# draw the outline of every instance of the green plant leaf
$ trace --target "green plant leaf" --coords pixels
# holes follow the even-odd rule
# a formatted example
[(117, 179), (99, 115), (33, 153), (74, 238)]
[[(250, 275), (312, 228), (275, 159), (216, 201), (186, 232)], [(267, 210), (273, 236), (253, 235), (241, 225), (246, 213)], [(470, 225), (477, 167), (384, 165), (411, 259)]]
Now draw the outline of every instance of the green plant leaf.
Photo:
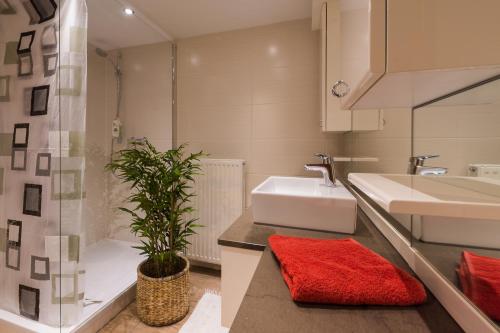
[(120, 211), (127, 213), (132, 217), (130, 226), (132, 233), (141, 238), (141, 244), (135, 247), (148, 257), (153, 276), (162, 277), (175, 273), (179, 268), (181, 261), (178, 256), (186, 250), (186, 246), (190, 244), (187, 238), (196, 233), (195, 229), (201, 226), (195, 223), (198, 219), (188, 217), (195, 212), (189, 204), (194, 196), (192, 183), (196, 181), (196, 176), (201, 174), (200, 158), (207, 156), (203, 152), (186, 154), (184, 144), (178, 148), (169, 150), (165, 152), (158, 152), (154, 146), (146, 140), (142, 143), (135, 143), (129, 148), (117, 152), (113, 161), (106, 165), (106, 169), (112, 172), (122, 181), (130, 185), (131, 193), (127, 199), (133, 208), (119, 207)]

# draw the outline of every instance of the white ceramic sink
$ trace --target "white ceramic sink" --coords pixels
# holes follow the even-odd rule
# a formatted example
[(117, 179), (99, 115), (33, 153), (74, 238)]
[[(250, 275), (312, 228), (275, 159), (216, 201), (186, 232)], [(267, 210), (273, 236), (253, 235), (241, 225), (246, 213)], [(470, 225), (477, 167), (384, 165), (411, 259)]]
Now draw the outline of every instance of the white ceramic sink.
[[(348, 177), (349, 181), (372, 199), (389, 213), (396, 216), (412, 232), (414, 237), (426, 242), (494, 248), (500, 248), (500, 184), (500, 180), (481, 177), (435, 176), (374, 174), (350, 173)], [(412, 228), (408, 220), (399, 218), (412, 216)]]
[(252, 191), (252, 209), (254, 221), (258, 223), (327, 231), (346, 233), (351, 234), (355, 232), (356, 225), (357, 203), (352, 194), (337, 180), (336, 187), (328, 187), (323, 184), (323, 179), (317, 178), (283, 177), (273, 177), (267, 179)]
[(433, 216), (421, 216), (413, 215), (413, 233), (414, 237), (426, 242), (449, 244), (467, 246), (473, 246), (500, 249), (500, 220), (486, 220), (480, 219), (460, 218)]

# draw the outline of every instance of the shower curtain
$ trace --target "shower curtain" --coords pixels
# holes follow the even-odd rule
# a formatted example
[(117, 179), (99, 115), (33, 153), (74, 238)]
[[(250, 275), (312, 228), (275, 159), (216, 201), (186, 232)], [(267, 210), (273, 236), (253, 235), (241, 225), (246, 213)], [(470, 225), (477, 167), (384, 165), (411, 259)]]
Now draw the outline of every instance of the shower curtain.
[(83, 187), (86, 98), (86, 37), (87, 13), (85, 0), (0, 0), (0, 308), (52, 326), (66, 326), (77, 322), (83, 310), (85, 270), (81, 263), (83, 239), (81, 224), (82, 208), (85, 192)]

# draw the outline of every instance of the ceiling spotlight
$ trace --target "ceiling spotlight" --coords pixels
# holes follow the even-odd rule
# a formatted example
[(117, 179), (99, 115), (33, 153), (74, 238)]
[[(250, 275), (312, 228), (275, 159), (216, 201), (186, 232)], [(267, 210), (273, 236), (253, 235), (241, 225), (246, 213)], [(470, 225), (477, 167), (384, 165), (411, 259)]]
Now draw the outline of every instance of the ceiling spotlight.
[(134, 10), (131, 8), (128, 7), (123, 10), (123, 11), (126, 16), (130, 16), (134, 15)]

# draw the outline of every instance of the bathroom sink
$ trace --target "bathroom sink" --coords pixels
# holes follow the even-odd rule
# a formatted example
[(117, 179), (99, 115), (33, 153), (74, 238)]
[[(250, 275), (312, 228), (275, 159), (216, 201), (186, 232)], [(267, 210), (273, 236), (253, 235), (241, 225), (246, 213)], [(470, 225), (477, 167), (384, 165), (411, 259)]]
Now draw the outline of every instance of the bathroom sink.
[(413, 233), (414, 237), (424, 242), (458, 245), (461, 246), (470, 246), (499, 249), (500, 247), (500, 220), (490, 220), (463, 218), (446, 217), (436, 216), (423, 216), (413, 215)]
[(328, 187), (323, 184), (323, 179), (317, 178), (285, 177), (277, 177), (273, 176), (268, 178), (251, 192), (252, 200), (252, 210), (255, 223), (259, 223), (310, 229), (354, 234), (356, 227), (357, 201), (350, 192), (337, 180), (335, 187)]

